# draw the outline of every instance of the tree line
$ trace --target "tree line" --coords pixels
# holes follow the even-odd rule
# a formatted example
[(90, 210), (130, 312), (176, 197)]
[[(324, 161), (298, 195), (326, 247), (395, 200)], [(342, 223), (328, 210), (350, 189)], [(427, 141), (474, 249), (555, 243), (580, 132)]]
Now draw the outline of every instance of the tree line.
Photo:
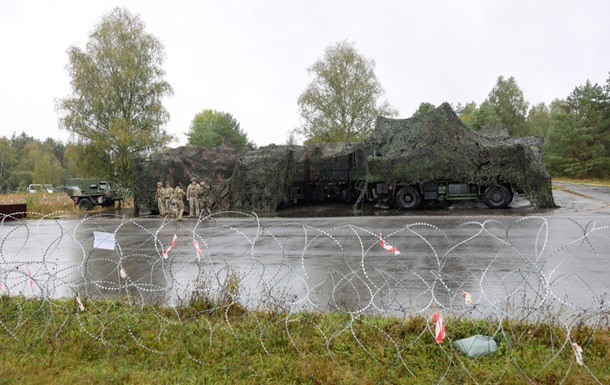
[(19, 191), (24, 191), (30, 183), (35, 183), (59, 185), (63, 179), (70, 176), (71, 163), (69, 156), (70, 151), (66, 152), (66, 145), (51, 138), (41, 141), (21, 132), (20, 136), (15, 134), (10, 137), (0, 137), (0, 192)]
[[(165, 56), (163, 44), (154, 36), (146, 32), (144, 21), (124, 8), (115, 8), (104, 16), (90, 35), (85, 48), (69, 46), (67, 68), (71, 84), (71, 95), (56, 100), (60, 128), (72, 134), (66, 145), (51, 138), (42, 141), (29, 137), (26, 133), (0, 138), (0, 192), (24, 189), (29, 183), (47, 183), (58, 185), (65, 177), (94, 177), (107, 179), (126, 187), (132, 186), (133, 161), (166, 149), (175, 138), (163, 128), (170, 117), (161, 100), (174, 92), (165, 78), (163, 67)], [(587, 83), (577, 87), (564, 99), (556, 99), (548, 105), (541, 103), (530, 105), (513, 77), (499, 76), (487, 98), (478, 105), (474, 101), (452, 105), (464, 123), (475, 130), (504, 127), (515, 137), (538, 135), (545, 138), (543, 152), (545, 164), (552, 175), (579, 178), (609, 178), (610, 160), (610, 76), (604, 85)], [(385, 92), (374, 72), (375, 61), (361, 54), (350, 41), (341, 41), (327, 47), (322, 56), (307, 69), (312, 79), (297, 100), (301, 120), (299, 126), (291, 130), (287, 143), (360, 142), (371, 134), (376, 116), (396, 117), (399, 113), (383, 96)], [(238, 150), (255, 146), (249, 140), (236, 118), (227, 112), (205, 109), (195, 115), (186, 134), (188, 146), (213, 147), (228, 143)], [(412, 116), (423, 114), (435, 108), (432, 103), (422, 102)]]

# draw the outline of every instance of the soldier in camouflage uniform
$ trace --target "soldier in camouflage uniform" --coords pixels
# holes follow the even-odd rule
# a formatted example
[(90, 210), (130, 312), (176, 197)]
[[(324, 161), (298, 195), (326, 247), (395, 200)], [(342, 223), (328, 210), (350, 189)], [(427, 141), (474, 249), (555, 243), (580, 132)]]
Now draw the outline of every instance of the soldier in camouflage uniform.
[(200, 190), (199, 194), (201, 211), (203, 211), (205, 214), (210, 215), (211, 213), (209, 207), (211, 192), (210, 186), (205, 183), (205, 181), (201, 181), (200, 184)]
[(171, 215), (173, 211), (172, 208), (172, 202), (174, 191), (169, 181), (168, 180), (166, 183), (165, 193), (164, 198), (165, 196), (165, 215)]
[(193, 177), (191, 180), (191, 184), (187, 187), (186, 196), (189, 203), (189, 218), (192, 217), (194, 212), (197, 217), (199, 216), (200, 212), (199, 195), (200, 187), (195, 178)]
[(175, 188), (174, 191), (174, 198), (177, 216), (177, 221), (183, 221), (184, 203), (185, 192), (181, 187), (180, 183), (177, 183)]
[(157, 189), (155, 195), (155, 196), (159, 211), (160, 216), (164, 216), (166, 211), (165, 206), (165, 190), (163, 186), (162, 182), (157, 182)]

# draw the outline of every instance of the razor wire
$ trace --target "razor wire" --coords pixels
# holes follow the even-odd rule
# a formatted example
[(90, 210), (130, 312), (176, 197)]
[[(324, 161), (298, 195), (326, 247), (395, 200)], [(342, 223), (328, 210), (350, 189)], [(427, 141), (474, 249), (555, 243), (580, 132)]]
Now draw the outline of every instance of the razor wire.
[[(492, 326), (479, 331), (482, 335), (506, 337), (518, 342), (522, 337), (504, 328), (502, 320), (560, 324), (566, 334), (557, 337), (559, 347), (553, 360), (565, 359), (577, 342), (586, 348), (594, 336), (575, 342), (572, 331), (584, 324), (595, 328), (608, 327), (608, 309), (610, 226), (563, 217), (529, 217), (464, 221), (450, 228), (440, 221), (414, 222), (392, 227), (396, 220), (372, 229), (349, 223), (320, 228), (311, 220), (260, 219), (255, 213), (221, 212), (182, 221), (161, 217), (131, 217), (105, 214), (86, 216), (79, 220), (59, 220), (56, 212), (34, 221), (3, 217), (0, 227), (0, 290), (4, 311), (15, 311), (25, 298), (51, 299), (75, 298), (75, 316), (90, 337), (107, 344), (103, 331), (113, 323), (100, 303), (119, 303), (136, 326), (139, 309), (154, 304), (170, 309), (186, 308), (199, 298), (213, 299), (226, 312), (235, 305), (281, 314), (292, 350), (302, 351), (290, 328), (296, 322), (307, 322), (325, 338), (327, 356), (340, 366), (333, 349), (333, 341), (348, 334), (367, 352), (367, 346), (360, 340), (358, 325), (366, 324), (368, 314), (403, 318), (420, 317), (432, 320), (432, 314), (442, 314), (445, 319), (487, 319)], [(409, 375), (417, 377), (417, 369), (405, 359), (409, 346), (438, 332), (433, 321), (429, 321), (415, 340), (405, 341), (380, 329), (376, 330), (394, 353), (393, 362)], [(312, 312), (333, 312), (345, 315), (344, 329), (328, 331), (303, 315)], [(24, 319), (0, 313), (0, 332), (19, 340)], [(213, 344), (215, 321), (206, 311), (198, 310), (180, 322), (196, 319)], [(437, 345), (448, 365), (457, 363), (476, 382), (465, 361), (456, 362), (451, 346)], [(132, 340), (151, 354), (165, 354), (156, 342), (144, 340), (130, 329)], [(176, 341), (194, 362), (205, 365), (205, 358), (186, 341)], [(266, 353), (265, 322), (258, 320), (261, 352)], [(168, 322), (158, 332), (180, 339)], [(522, 370), (525, 381), (534, 382), (536, 374)], [(508, 354), (512, 364), (521, 367), (515, 354)], [(369, 353), (370, 360), (385, 365), (375, 354)], [(599, 383), (598, 373), (588, 372), (592, 381)], [(541, 363), (541, 371), (552, 362)]]

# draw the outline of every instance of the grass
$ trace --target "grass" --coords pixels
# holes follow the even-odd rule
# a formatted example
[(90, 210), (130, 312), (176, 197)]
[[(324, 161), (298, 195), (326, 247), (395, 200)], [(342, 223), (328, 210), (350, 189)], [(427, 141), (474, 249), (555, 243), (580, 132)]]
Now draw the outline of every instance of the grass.
[[(68, 214), (82, 214), (83, 212), (79, 209), (65, 192), (56, 192), (52, 193), (40, 192), (34, 193), (22, 193), (0, 194), (0, 204), (26, 204), (28, 214), (26, 219), (35, 219), (50, 215), (53, 217), (55, 213)], [(87, 212), (90, 214), (104, 212), (108, 209), (101, 206), (96, 206), (91, 210)], [(132, 198), (123, 204), (129, 207), (133, 207)]]
[(4, 194), (0, 195), (0, 204), (26, 204), (28, 213), (28, 217), (39, 217), (43, 215), (48, 215), (56, 212), (63, 211), (70, 213), (74, 213), (78, 212), (78, 208), (74, 204), (74, 203), (66, 193), (60, 192), (53, 193), (41, 192), (37, 192), (35, 193), (20, 193)]
[(610, 186), (610, 180), (608, 179), (579, 179), (559, 177), (553, 177), (552, 180), (558, 182), (576, 183), (579, 184), (587, 184), (599, 186)]
[[(294, 314), (248, 310), (224, 297), (213, 306), (200, 298), (173, 309), (154, 305), (131, 305), (122, 300), (85, 300), (85, 311), (80, 312), (74, 299), (45, 300), (3, 296), (0, 300), (0, 318), (3, 326), (0, 335), (0, 384), (71, 384), (76, 383), (99, 384), (197, 384), (214, 383), (248, 384), (257, 383), (284, 384), (352, 384), (407, 383), (411, 384), (448, 383), (580, 383), (610, 383), (610, 331), (606, 328), (596, 328), (580, 325), (571, 331), (584, 347), (586, 367), (576, 366), (566, 330), (557, 325), (532, 324), (503, 320), (500, 348), (495, 354), (475, 359), (468, 358), (452, 348), (448, 339), (441, 344), (434, 342), (432, 321), (421, 316), (404, 319), (369, 315), (353, 317), (344, 313), (299, 312)], [(447, 336), (458, 338), (498, 327), (489, 321), (448, 318), (446, 322)]]

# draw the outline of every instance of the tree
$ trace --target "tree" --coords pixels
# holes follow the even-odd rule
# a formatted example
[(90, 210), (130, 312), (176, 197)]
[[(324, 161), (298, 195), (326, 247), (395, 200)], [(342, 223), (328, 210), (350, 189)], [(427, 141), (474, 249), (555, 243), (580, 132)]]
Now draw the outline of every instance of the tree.
[(475, 113), (477, 109), (477, 104), (473, 101), (464, 105), (458, 103), (454, 109), (456, 113), (459, 117), (462, 122), (468, 126), (472, 128), (471, 122), (475, 119)]
[(71, 80), (72, 96), (57, 101), (56, 107), (60, 115), (60, 127), (69, 131), (79, 148), (95, 147), (96, 151), (80, 153), (83, 157), (98, 156), (96, 176), (117, 180), (129, 187), (132, 181), (133, 160), (135, 156), (148, 154), (168, 144), (172, 138), (162, 127), (169, 121), (169, 115), (161, 101), (163, 97), (172, 94), (172, 88), (164, 79), (163, 63), (165, 55), (163, 45), (152, 35), (145, 32), (145, 26), (138, 16), (134, 16), (126, 9), (116, 8), (104, 16), (90, 36), (85, 51), (75, 46), (68, 49), (69, 63), (67, 67)]
[(12, 145), (10, 140), (5, 137), (1, 137), (0, 140), (0, 192), (3, 192), (10, 188), (10, 184), (12, 176), (12, 172), (13, 168), (17, 162), (17, 149)]
[(536, 135), (545, 136), (551, 124), (550, 111), (548, 107), (544, 103), (540, 103), (531, 107), (528, 113), (527, 121), (530, 128), (530, 133)]
[(424, 115), (432, 111), (436, 108), (434, 105), (428, 102), (422, 102), (419, 107), (414, 113), (411, 117), (414, 118), (419, 116)]
[(313, 80), (299, 97), (297, 103), (304, 123), (294, 131), (305, 137), (307, 143), (332, 142), (358, 142), (364, 140), (372, 130), (377, 115), (394, 116), (399, 113), (386, 101), (378, 105), (379, 98), (383, 95), (384, 91), (374, 72), (374, 61), (361, 56), (351, 43), (344, 41), (326, 48), (323, 58), (317, 61), (308, 69), (308, 73), (314, 76)]
[(23, 131), (20, 135), (16, 135), (14, 132), (12, 136), (11, 137), (11, 145), (18, 151), (20, 151), (24, 149), (27, 144), (36, 140), (35, 138), (28, 135), (24, 132)]
[(526, 118), (526, 114), (528, 109), (528, 103), (525, 99), (522, 90), (519, 88), (515, 79), (511, 77), (506, 80), (501, 76), (497, 79), (497, 83), (488, 96), (488, 101), (499, 121), (502, 125), (507, 127), (509, 134), (520, 137), (528, 135), (529, 131)]
[(52, 138), (48, 138), (42, 143), (46, 146), (47, 146), (52, 149), (52, 151), (55, 156), (60, 162), (63, 168), (64, 166), (65, 168), (65, 151), (66, 147), (65, 144), (60, 141), (56, 140)]
[(102, 177), (99, 170), (106, 168), (112, 161), (108, 153), (102, 148), (94, 143), (87, 143), (79, 141), (77, 142), (71, 142), (66, 146), (65, 157), (68, 169), (72, 175), (77, 175), (83, 178), (98, 178)]
[(250, 144), (246, 134), (241, 130), (240, 125), (233, 116), (228, 113), (207, 109), (195, 115), (190, 127), (189, 132), (185, 133), (188, 138), (188, 144), (193, 146), (202, 147), (216, 147), (222, 144), (229, 144), (238, 151), (240, 151)]
[(545, 145), (545, 161), (550, 171), (556, 175), (583, 178), (608, 178), (610, 167), (610, 141), (608, 137), (610, 133), (610, 88), (600, 86), (587, 81), (585, 85), (577, 87), (565, 101), (554, 101), (551, 106), (551, 126), (547, 134)]
[(501, 125), (501, 122), (493, 107), (489, 102), (490, 101), (485, 100), (473, 113), (467, 124), (474, 130), (479, 131), (486, 128), (491, 128), (496, 127)]
[(63, 170), (60, 161), (55, 156), (52, 151), (44, 146), (42, 147), (46, 150), (40, 149), (36, 155), (33, 171), (33, 181), (44, 184), (48, 184), (59, 185), (63, 175)]

